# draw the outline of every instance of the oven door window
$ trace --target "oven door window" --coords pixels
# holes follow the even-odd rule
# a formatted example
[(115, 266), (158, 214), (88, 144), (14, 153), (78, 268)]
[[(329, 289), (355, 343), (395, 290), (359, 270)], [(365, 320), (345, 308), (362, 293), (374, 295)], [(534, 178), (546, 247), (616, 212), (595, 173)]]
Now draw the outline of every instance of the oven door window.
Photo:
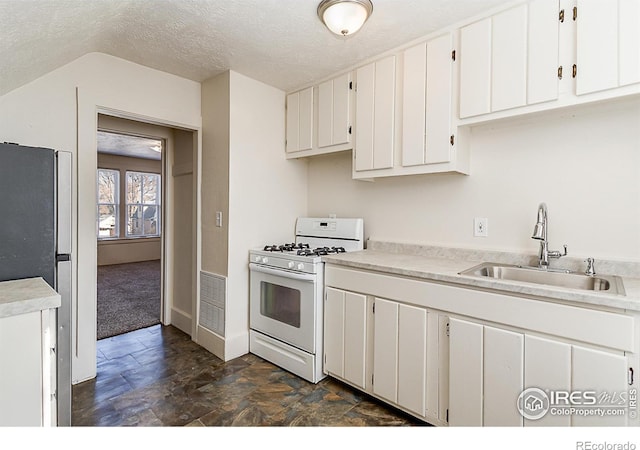
[(286, 324), (296, 328), (300, 328), (301, 308), (301, 293), (299, 290), (264, 281), (260, 282), (260, 313), (261, 315)]

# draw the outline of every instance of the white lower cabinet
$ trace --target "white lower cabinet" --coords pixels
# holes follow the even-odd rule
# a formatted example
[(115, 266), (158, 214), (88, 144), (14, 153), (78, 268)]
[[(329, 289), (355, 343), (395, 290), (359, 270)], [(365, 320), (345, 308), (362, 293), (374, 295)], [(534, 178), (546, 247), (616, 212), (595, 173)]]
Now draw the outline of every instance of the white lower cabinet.
[(360, 388), (365, 389), (366, 348), (367, 340), (366, 330), (367, 322), (367, 296), (330, 288), (327, 288), (325, 301), (324, 340), (324, 371), (343, 379)]
[(55, 309), (44, 310), (0, 318), (0, 427), (7, 426), (13, 427), (20, 426), (55, 426), (57, 421), (55, 393), (56, 379), (56, 361), (53, 353), (55, 346)]
[[(637, 404), (639, 353), (640, 313), (565, 304), (548, 300), (513, 296), (498, 292), (478, 290), (447, 283), (435, 283), (415, 278), (326, 263), (325, 268), (326, 296), (324, 324), (324, 372), (422, 420), (435, 425), (472, 426), (639, 426)], [(541, 395), (542, 404), (535, 399)]]
[(444, 424), (447, 417), (439, 417), (447, 411), (441, 408), (447, 401), (440, 402), (439, 378), (447, 375), (440, 372), (440, 352), (442, 348), (447, 352), (446, 333), (445, 322), (437, 312), (399, 302), (328, 287), (326, 291), (325, 316), (324, 370), (328, 374), (351, 384), (394, 406), (425, 420), (438, 424)]
[[(609, 412), (622, 401), (619, 396), (627, 392), (627, 360), (623, 352), (598, 349), (537, 336), (456, 318), (450, 318), (450, 426), (623, 426), (627, 424), (626, 414), (616, 415)], [(530, 388), (536, 388), (545, 392), (549, 399), (548, 412), (539, 419), (525, 419), (518, 409), (518, 398), (523, 391)], [(603, 408), (605, 416), (581, 414), (575, 410), (586, 410), (590, 407), (594, 409)], [(601, 401), (603, 395), (610, 396), (611, 402), (592, 404)], [(574, 408), (574, 413), (568, 414), (568, 408)]]
[(387, 300), (376, 298), (374, 302), (374, 336), (373, 355), (374, 365), (373, 392), (383, 398), (399, 405), (421, 416), (425, 416), (426, 411), (427, 391), (427, 310)]

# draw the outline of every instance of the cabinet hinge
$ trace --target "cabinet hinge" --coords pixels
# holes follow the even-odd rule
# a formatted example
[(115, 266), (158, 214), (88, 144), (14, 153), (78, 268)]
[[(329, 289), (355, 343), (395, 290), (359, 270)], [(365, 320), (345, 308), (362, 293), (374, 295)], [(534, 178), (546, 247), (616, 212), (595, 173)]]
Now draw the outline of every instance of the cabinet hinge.
[(373, 303), (372, 308), (372, 313), (375, 314), (375, 303)]
[(559, 66), (557, 70), (557, 76), (559, 80), (561, 80), (563, 75), (563, 67), (561, 66)]
[(455, 142), (455, 138), (453, 134), (450, 137), (450, 145), (452, 145), (453, 146)]
[(562, 24), (564, 22), (565, 14), (565, 10), (563, 9), (559, 11), (559, 20)]
[(451, 53), (451, 58), (454, 62), (456, 59), (456, 50), (453, 50)]
[(450, 325), (448, 322), (446, 325), (446, 336), (450, 336)]
[(577, 19), (577, 6), (574, 6), (573, 9), (573, 20), (576, 21)]
[(446, 409), (446, 423), (449, 423), (449, 409)]
[(326, 354), (324, 354), (324, 359), (323, 357), (324, 361), (324, 363), (326, 367)]
[(349, 83), (349, 90), (353, 90), (353, 83), (351, 80)]
[(575, 64), (573, 64), (572, 69), (572, 77), (575, 78), (576, 78), (577, 74), (577, 65)]
[(351, 136), (352, 132), (352, 126), (349, 126), (348, 129), (348, 134), (350, 134)]
[(371, 383), (373, 386), (374, 382), (374, 376), (372, 373), (371, 379)]

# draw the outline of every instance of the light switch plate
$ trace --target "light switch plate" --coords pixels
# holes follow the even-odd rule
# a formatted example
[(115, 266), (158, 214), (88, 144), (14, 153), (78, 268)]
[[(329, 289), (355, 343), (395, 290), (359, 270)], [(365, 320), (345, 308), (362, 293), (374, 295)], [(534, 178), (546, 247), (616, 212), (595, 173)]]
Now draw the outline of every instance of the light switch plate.
[(222, 212), (220, 211), (216, 211), (215, 217), (215, 221), (216, 227), (222, 227)]

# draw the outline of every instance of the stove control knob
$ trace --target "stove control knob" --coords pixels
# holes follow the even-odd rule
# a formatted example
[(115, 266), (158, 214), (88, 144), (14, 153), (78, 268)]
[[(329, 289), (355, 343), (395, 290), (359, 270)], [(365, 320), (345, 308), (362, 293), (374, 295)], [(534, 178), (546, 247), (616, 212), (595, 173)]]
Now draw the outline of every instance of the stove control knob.
[(300, 263), (297, 265), (297, 269), (301, 271), (304, 270), (304, 263)]
[(263, 264), (267, 264), (269, 260), (267, 257), (262, 257), (262, 262)]
[(288, 268), (291, 269), (293, 269), (295, 265), (296, 264), (292, 261), (291, 260), (288, 264)]
[(260, 262), (262, 258), (261, 256), (255, 256), (254, 260), (256, 261), (254, 262)]

